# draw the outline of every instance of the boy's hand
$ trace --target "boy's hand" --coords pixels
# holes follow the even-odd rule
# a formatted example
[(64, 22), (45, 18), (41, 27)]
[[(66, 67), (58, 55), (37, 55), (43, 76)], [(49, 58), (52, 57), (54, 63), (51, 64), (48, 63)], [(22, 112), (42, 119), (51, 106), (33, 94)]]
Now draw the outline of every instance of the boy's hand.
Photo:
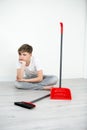
[(18, 61), (23, 65), (26, 65), (26, 62), (21, 60)]
[(22, 64), (21, 65), (20, 68), (17, 69), (17, 73), (16, 80), (18, 81), (22, 81), (23, 75), (24, 75), (24, 71), (26, 66), (26, 62), (21, 60), (18, 61)]
[(26, 64), (26, 62), (24, 61), (19, 60), (19, 61), (21, 64), (21, 68), (25, 68)]

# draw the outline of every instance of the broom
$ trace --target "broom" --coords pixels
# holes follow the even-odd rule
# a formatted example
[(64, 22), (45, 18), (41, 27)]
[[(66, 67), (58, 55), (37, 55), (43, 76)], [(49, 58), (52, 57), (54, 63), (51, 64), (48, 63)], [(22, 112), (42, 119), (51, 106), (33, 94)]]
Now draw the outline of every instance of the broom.
[(48, 94), (46, 95), (41, 97), (29, 102), (22, 101), (20, 102), (14, 102), (14, 105), (16, 105), (24, 108), (31, 109), (36, 107), (37, 106), (33, 103), (39, 101), (50, 96), (50, 94)]

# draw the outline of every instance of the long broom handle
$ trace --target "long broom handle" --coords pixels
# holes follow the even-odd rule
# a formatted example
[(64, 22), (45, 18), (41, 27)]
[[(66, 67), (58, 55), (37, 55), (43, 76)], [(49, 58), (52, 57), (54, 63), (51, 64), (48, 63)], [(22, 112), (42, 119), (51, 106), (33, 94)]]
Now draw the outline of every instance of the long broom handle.
[(63, 42), (63, 24), (64, 23), (60, 22), (61, 33), (61, 37), (59, 38), (61, 38), (60, 45), (60, 64), (59, 77), (59, 88), (61, 88), (62, 76), (62, 54)]
[(33, 103), (41, 100), (46, 98), (50, 96), (50, 94), (46, 94), (48, 95), (43, 96), (32, 101), (31, 102)]

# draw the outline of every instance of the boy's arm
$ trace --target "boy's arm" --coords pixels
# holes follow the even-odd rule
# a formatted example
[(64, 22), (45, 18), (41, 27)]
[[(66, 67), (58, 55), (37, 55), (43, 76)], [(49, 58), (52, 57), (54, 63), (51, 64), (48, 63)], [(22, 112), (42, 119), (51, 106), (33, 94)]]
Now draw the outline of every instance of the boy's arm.
[(17, 78), (16, 78), (18, 81), (22, 79), (23, 79), (24, 71), (26, 62), (22, 61), (20, 61), (21, 65), (21, 67), (17, 69)]
[(34, 82), (32, 83), (37, 82), (41, 82), (43, 79), (43, 72), (44, 71), (40, 70), (38, 71), (37, 72), (37, 77), (29, 79), (25, 79), (21, 78), (23, 79), (18, 79), (18, 81), (29, 82)]

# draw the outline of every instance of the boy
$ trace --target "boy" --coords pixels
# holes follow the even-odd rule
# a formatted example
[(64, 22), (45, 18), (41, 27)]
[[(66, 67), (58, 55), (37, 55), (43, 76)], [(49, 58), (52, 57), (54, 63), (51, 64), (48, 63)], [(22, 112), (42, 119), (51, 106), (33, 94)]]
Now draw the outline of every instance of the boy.
[(39, 63), (39, 61), (32, 56), (33, 49), (31, 45), (25, 44), (23, 44), (18, 50), (19, 58), (17, 68), (17, 75), (15, 85), (16, 88), (23, 89), (30, 89), (37, 90), (46, 89), (50, 89), (52, 86), (49, 85), (55, 85), (57, 82), (57, 77), (55, 76), (51, 76), (43, 75), (43, 71)]

